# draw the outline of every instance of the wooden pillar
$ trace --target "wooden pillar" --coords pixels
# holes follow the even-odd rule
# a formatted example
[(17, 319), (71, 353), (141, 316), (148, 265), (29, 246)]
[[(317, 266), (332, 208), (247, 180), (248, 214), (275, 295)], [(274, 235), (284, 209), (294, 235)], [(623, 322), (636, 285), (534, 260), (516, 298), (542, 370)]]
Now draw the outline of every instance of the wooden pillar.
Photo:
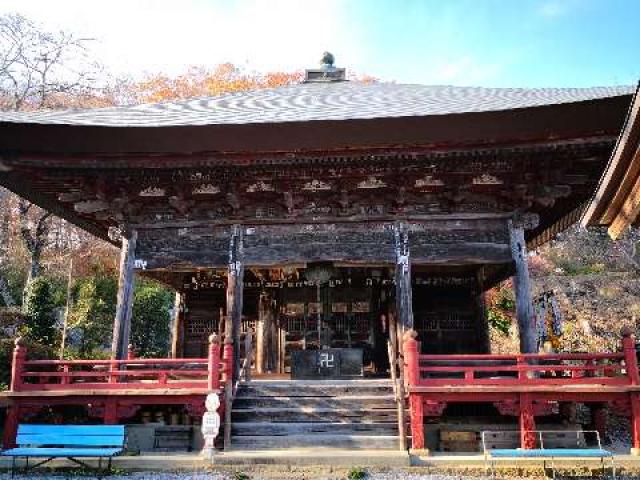
[(3, 449), (7, 449), (16, 447), (16, 440), (19, 422), (20, 420), (20, 408), (17, 403), (8, 407), (3, 430), (2, 445)]
[(409, 247), (409, 238), (407, 225), (403, 223), (396, 223), (394, 230), (396, 268), (395, 266), (396, 297), (395, 295), (397, 316), (401, 328), (405, 330), (413, 328), (412, 288), (411, 281), (411, 269)]
[(241, 324), (243, 304), (243, 281), (244, 275), (242, 229), (241, 225), (234, 225), (232, 231), (229, 248), (228, 277), (226, 297), (227, 315), (227, 320), (225, 328), (226, 337), (232, 339), (234, 351), (233, 364), (233, 379), (238, 379), (240, 368), (240, 344)]
[(271, 299), (270, 309), (271, 319), (271, 323), (269, 324), (270, 330), (268, 333), (270, 341), (267, 353), (267, 366), (268, 370), (279, 373), (279, 354), (280, 344), (279, 321), (279, 317), (277, 305), (277, 298), (274, 294)]
[(183, 310), (185, 295), (184, 293), (176, 291), (175, 294), (173, 316), (171, 326), (171, 358), (184, 357), (184, 317)]
[(478, 343), (479, 353), (491, 353), (490, 329), (488, 320), (486, 304), (485, 281), (485, 268), (481, 267), (477, 273), (477, 289), (475, 297), (476, 299), (477, 317), (476, 328), (478, 335)]
[(120, 261), (120, 267), (117, 297), (117, 302), (112, 341), (112, 351), (111, 358), (121, 360), (126, 358), (127, 352), (127, 348), (130, 342), (131, 321), (134, 291), (134, 275), (135, 253), (137, 237), (137, 230), (132, 230), (128, 233), (128, 237), (123, 234)]
[(418, 342), (416, 340), (417, 333), (413, 330), (408, 330), (405, 335), (404, 344), (405, 365), (404, 363), (405, 377), (409, 392), (410, 421), (411, 425), (412, 445), (412, 450), (425, 450), (424, 425), (424, 412), (423, 397), (414, 391), (414, 387), (418, 386), (420, 381)]
[(217, 391), (220, 387), (220, 372), (221, 352), (219, 338), (217, 334), (212, 334), (209, 336), (208, 357), (208, 391)]
[(630, 453), (635, 456), (640, 456), (640, 393), (635, 392), (630, 394), (631, 412), (631, 425), (632, 447)]
[(536, 436), (535, 431), (536, 429), (533, 404), (530, 394), (522, 394), (520, 397), (520, 404), (519, 421), (521, 444), (521, 449), (536, 449)]
[[(635, 333), (633, 329), (626, 327), (622, 331), (622, 344), (625, 361), (625, 367), (630, 384), (635, 387), (640, 384), (640, 374), (635, 347)], [(629, 397), (631, 408), (631, 427), (632, 443), (631, 454), (635, 456), (640, 456), (640, 393), (636, 392), (630, 392)]]
[(263, 290), (260, 295), (258, 313), (258, 318), (256, 326), (256, 369), (257, 373), (264, 373), (275, 370), (277, 361), (274, 360), (274, 352), (277, 356), (278, 341), (272, 295), (268, 291)]
[(538, 353), (538, 341), (531, 295), (531, 285), (528, 268), (527, 251), (524, 233), (524, 227), (511, 221), (509, 226), (510, 234), (510, 240), (512, 255), (515, 267), (515, 274), (512, 278), (516, 302), (516, 315), (519, 329), (520, 347), (521, 353)]

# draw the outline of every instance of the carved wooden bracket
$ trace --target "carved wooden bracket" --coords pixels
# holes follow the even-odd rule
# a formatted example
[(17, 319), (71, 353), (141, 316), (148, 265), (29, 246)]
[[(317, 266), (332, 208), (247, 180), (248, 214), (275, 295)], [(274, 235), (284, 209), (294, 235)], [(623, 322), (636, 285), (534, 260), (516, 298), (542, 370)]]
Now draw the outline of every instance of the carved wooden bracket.
[(496, 408), (501, 415), (508, 416), (518, 416), (520, 412), (520, 408), (518, 400), (503, 400), (493, 403)]
[(140, 405), (117, 405), (117, 415), (118, 419), (125, 419), (130, 418), (135, 416), (141, 407)]
[(190, 402), (185, 405), (187, 413), (192, 417), (202, 417), (207, 410), (204, 399), (200, 400), (194, 400)]
[(518, 213), (513, 216), (512, 223), (513, 227), (518, 228), (522, 228), (525, 230), (530, 230), (534, 229), (538, 227), (540, 222), (540, 218), (538, 214), (533, 213), (521, 212), (523, 213)]
[(621, 399), (619, 400), (614, 400), (610, 402), (610, 410), (614, 415), (626, 417), (630, 417), (632, 412), (630, 400), (626, 399)]
[(429, 400), (425, 400), (423, 403), (423, 417), (441, 417), (447, 405), (446, 402), (441, 402)]
[[(534, 416), (544, 416), (558, 413), (559, 407), (558, 402), (552, 401), (542, 401), (534, 400), (531, 405), (531, 410)], [(508, 416), (518, 416), (521, 412), (520, 402), (517, 400), (504, 400), (502, 401), (494, 402), (494, 405), (501, 415)]]

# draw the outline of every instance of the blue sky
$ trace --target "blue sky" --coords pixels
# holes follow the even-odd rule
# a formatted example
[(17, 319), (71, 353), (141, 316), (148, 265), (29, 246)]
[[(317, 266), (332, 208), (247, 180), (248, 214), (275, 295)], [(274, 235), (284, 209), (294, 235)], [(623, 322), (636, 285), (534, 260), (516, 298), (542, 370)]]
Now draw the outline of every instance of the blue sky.
[(357, 72), (403, 83), (538, 87), (549, 86), (586, 86), (636, 83), (640, 77), (640, 0), (236, 0), (109, 0), (0, 0), (0, 13), (19, 12), (50, 28), (70, 30), (96, 39), (93, 46), (94, 54), (117, 74), (127, 73), (136, 76), (149, 72), (164, 71), (174, 75), (191, 65), (209, 66), (229, 61), (257, 71), (302, 69), (316, 65), (323, 50), (334, 52), (338, 64)]

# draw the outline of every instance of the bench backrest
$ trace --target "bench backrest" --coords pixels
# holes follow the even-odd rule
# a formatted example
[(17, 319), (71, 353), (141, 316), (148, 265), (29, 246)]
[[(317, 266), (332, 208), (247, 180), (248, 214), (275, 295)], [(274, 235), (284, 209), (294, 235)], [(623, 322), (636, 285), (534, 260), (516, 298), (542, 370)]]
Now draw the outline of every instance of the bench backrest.
[(101, 447), (124, 447), (125, 441), (125, 426), (121, 425), (43, 425), (21, 424), (18, 428), (16, 443), (19, 446), (35, 446), (44, 447), (48, 446)]
[[(537, 449), (588, 449), (587, 444), (586, 437), (596, 440), (598, 449), (602, 449), (600, 436), (598, 431), (584, 430), (537, 430), (528, 432), (534, 436), (536, 442), (535, 447)], [(520, 430), (506, 430), (504, 431), (482, 431), (481, 436), (483, 451), (486, 453), (492, 450), (496, 449), (515, 448), (504, 444), (506, 440), (516, 440), (519, 445), (520, 435)]]

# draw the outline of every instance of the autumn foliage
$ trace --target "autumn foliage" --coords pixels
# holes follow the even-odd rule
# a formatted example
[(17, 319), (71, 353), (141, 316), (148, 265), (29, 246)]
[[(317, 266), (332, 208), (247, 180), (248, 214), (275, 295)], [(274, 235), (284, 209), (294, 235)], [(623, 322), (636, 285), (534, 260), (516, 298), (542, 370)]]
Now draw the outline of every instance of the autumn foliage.
[(299, 83), (302, 79), (304, 74), (300, 71), (287, 73), (283, 72), (256, 73), (248, 72), (230, 63), (224, 63), (213, 68), (197, 67), (191, 67), (183, 74), (173, 77), (161, 73), (148, 76), (140, 81), (130, 83), (126, 92), (129, 97), (127, 103), (152, 103), (170, 100), (176, 100), (200, 97), (215, 96), (223, 94), (290, 85)]

